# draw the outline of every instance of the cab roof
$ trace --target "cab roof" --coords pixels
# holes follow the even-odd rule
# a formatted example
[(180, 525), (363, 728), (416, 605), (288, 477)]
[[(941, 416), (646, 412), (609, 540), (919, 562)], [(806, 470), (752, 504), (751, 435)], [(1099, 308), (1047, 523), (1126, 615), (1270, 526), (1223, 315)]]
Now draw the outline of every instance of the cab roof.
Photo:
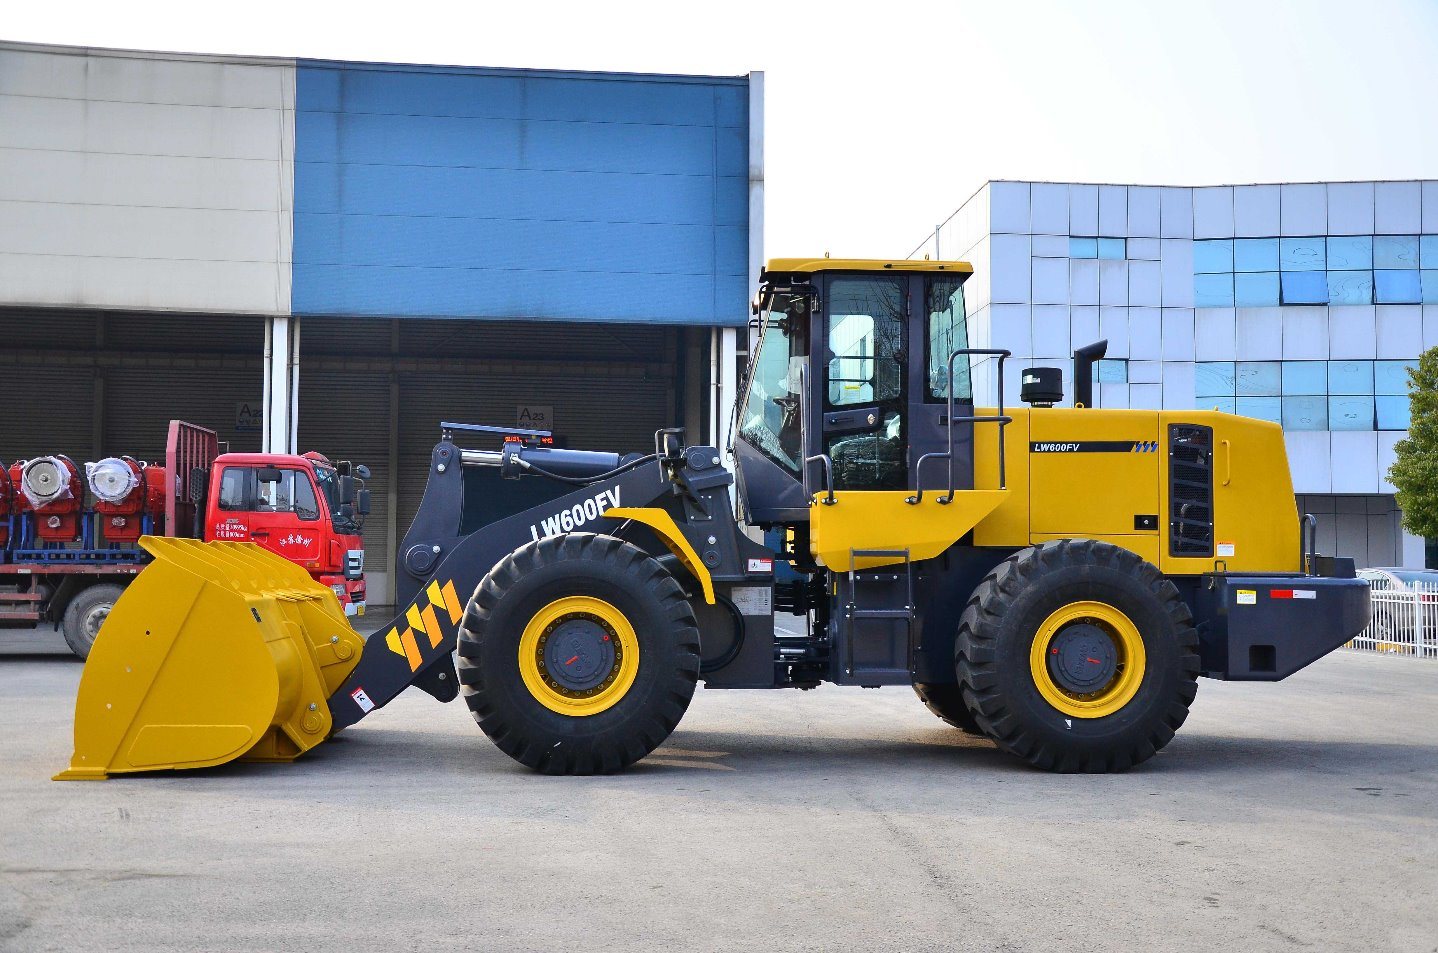
[(832, 259), (827, 257), (818, 259), (806, 258), (779, 258), (768, 260), (760, 280), (772, 274), (780, 275), (807, 274), (834, 271), (882, 272), (887, 271), (928, 272), (955, 272), (969, 275), (974, 271), (971, 263), (960, 261), (947, 261), (896, 259)]
[(317, 460), (306, 455), (288, 454), (277, 454), (257, 452), (228, 452), (217, 457), (215, 463), (220, 464), (228, 464), (238, 466), (271, 466), (281, 468), (312, 469), (315, 465), (332, 466), (327, 459)]

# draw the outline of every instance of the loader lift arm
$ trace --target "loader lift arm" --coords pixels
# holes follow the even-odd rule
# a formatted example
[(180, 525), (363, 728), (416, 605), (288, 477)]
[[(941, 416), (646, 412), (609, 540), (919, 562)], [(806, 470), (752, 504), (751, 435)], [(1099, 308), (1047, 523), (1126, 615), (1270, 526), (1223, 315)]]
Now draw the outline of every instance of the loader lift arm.
[[(614, 454), (551, 449), (522, 440), (506, 442), (500, 451), (469, 450), (454, 444), (454, 432), (475, 429), (445, 423), (442, 438), (432, 451), (428, 482), (418, 512), (396, 556), (397, 616), (370, 636), (357, 666), (328, 702), (336, 731), (353, 724), (413, 684), (446, 703), (458, 695), (459, 685), (452, 657), (464, 606), (483, 577), (506, 556), (528, 542), (581, 529), (622, 537), (658, 555), (671, 551), (705, 602), (714, 603), (713, 579), (744, 579), (743, 559), (755, 545), (738, 533), (727, 490), (734, 480), (713, 447), (680, 447), (660, 434), (655, 455), (625, 461)], [(556, 486), (569, 491), (482, 526), (465, 525), (466, 472), (484, 471), (505, 481), (487, 483), (490, 492), (504, 494), (516, 483)], [(542, 472), (567, 481), (529, 475)]]

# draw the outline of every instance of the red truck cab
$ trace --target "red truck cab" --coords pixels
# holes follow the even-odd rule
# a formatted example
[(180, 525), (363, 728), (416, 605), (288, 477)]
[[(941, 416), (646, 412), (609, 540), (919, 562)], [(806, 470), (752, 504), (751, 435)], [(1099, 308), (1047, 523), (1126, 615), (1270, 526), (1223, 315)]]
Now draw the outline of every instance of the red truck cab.
[(217, 456), (210, 470), (204, 525), (204, 540), (254, 542), (307, 569), (317, 581), (333, 589), (348, 616), (363, 616), (366, 602), (362, 532), (363, 517), (368, 510), (368, 491), (355, 489), (355, 470), (361, 480), (369, 474), (365, 468), (333, 463), (319, 453), (299, 454), (227, 453)]

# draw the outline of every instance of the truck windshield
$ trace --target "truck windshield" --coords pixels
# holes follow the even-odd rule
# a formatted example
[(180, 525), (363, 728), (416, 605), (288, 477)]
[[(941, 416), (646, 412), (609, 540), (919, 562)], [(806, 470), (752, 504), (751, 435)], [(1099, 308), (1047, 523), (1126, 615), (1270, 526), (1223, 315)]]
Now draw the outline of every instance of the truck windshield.
[(789, 300), (786, 311), (766, 314), (758, 350), (754, 358), (739, 425), (740, 436), (770, 459), (796, 476), (800, 474), (803, 448), (800, 397), (805, 354), (803, 329), (808, 304), (807, 299), (796, 297)]
[(335, 530), (344, 533), (357, 533), (361, 530), (358, 518), (347, 518), (341, 514), (337, 471), (330, 467), (315, 465), (315, 473), (320, 489), (326, 500)]

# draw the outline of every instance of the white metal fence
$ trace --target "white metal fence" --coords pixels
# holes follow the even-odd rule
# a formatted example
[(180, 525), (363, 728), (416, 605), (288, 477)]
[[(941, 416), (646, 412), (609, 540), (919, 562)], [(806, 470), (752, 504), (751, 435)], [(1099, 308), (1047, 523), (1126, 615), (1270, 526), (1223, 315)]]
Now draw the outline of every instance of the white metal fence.
[(1438, 585), (1414, 584), (1406, 588), (1394, 588), (1388, 580), (1370, 580), (1372, 620), (1367, 628), (1349, 644), (1351, 648), (1424, 658), (1438, 658)]

